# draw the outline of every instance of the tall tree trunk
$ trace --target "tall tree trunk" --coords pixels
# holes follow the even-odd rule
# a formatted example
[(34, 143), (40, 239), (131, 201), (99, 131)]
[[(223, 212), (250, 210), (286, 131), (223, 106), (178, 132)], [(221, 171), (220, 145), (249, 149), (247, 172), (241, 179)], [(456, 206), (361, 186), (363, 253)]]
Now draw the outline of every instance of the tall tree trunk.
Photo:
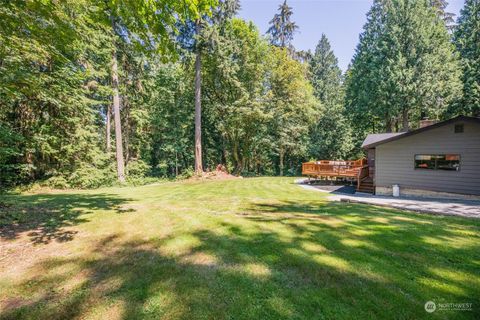
[(175, 147), (175, 177), (179, 176), (178, 175), (179, 170), (178, 169), (178, 153)]
[(226, 147), (225, 138), (222, 134), (221, 138), (222, 144), (221, 165), (222, 164), (226, 166), (227, 164), (227, 152)]
[(280, 176), (283, 176), (284, 166), (284, 150), (282, 149), (280, 149), (279, 154), (279, 168), (280, 172), (279, 173)]
[(385, 116), (385, 130), (387, 133), (391, 133), (393, 128), (393, 125), (392, 120), (389, 114), (387, 113)]
[(235, 167), (235, 174), (240, 175), (241, 175), (244, 170), (245, 166), (245, 160), (241, 153), (237, 152), (236, 153), (236, 157), (237, 159)]
[[(120, 103), (118, 73), (117, 55), (115, 43), (112, 52), (112, 70), (111, 68), (112, 76), (113, 102), (114, 120), (115, 127), (116, 149), (117, 171), (117, 178), (121, 183), (125, 182), (124, 163), (123, 153), (122, 136), (121, 124), (120, 109)], [(115, 22), (112, 17), (112, 28), (115, 29)]]
[[(26, 100), (22, 100), (16, 107), (14, 113), (14, 121), (15, 127), (19, 128), (22, 137), (28, 137), (32, 134), (29, 129), (31, 129), (35, 120), (33, 114), (29, 108)], [(23, 154), (21, 162), (23, 162), (28, 165), (27, 168), (29, 168), (27, 172), (28, 177), (30, 180), (34, 180), (36, 176), (36, 167), (34, 164), (34, 148), (32, 148), (28, 142), (26, 145), (22, 147)]]
[(106, 114), (106, 149), (107, 153), (110, 153), (111, 151), (111, 107), (110, 103), (107, 107)]
[(129, 136), (131, 131), (130, 124), (130, 117), (129, 102), (126, 96), (124, 96), (123, 99), (123, 111), (125, 116), (124, 121), (124, 128), (125, 130), (123, 134), (124, 136), (124, 151), (125, 149), (124, 157), (127, 167), (130, 160), (130, 159)]
[(243, 169), (243, 165), (242, 160), (240, 156), (239, 151), (238, 144), (236, 140), (235, 139), (232, 143), (233, 147), (232, 152), (232, 156), (235, 168), (234, 167), (234, 172), (235, 174), (239, 174), (241, 173)]
[(404, 108), (403, 108), (402, 113), (402, 130), (405, 132), (407, 132), (409, 129), (408, 109)]
[[(198, 43), (198, 38), (197, 39), (197, 43), (195, 65), (195, 173), (198, 175), (203, 172), (202, 157), (202, 152), (201, 129), (201, 52), (200, 47)], [(200, 20), (196, 20), (196, 28), (197, 38), (200, 33)]]

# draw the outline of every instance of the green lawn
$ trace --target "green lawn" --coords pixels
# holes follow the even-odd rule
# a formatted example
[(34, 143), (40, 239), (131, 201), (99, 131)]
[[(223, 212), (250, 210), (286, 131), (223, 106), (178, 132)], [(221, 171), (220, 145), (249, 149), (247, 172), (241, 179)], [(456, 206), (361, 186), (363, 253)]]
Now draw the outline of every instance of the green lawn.
[[(0, 307), (1, 319), (278, 319), (415, 319), (480, 318), (480, 220), (413, 214), (376, 207), (326, 201), (323, 193), (303, 189), (294, 184), (292, 178), (254, 178), (223, 181), (166, 183), (157, 185), (42, 194), (8, 196), (0, 198)], [(427, 315), (423, 306), (428, 299), (440, 303), (473, 303), (473, 311), (437, 311)]]

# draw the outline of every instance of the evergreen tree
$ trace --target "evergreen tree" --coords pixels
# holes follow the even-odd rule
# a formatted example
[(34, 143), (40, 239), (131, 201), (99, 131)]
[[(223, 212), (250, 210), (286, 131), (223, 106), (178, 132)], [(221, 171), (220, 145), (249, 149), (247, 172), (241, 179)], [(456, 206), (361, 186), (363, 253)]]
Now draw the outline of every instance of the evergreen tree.
[(341, 81), (342, 81), (340, 68), (338, 66), (338, 60), (335, 55), (325, 34), (322, 34), (321, 38), (316, 47), (313, 55), (310, 61), (310, 68), (311, 80), (314, 90), (315, 96), (325, 104), (338, 104), (342, 99)]
[(422, 113), (432, 118), (439, 118), (450, 104), (458, 97), (460, 84), (459, 80), (460, 70), (456, 55), (444, 23), (438, 17), (435, 11), (426, 0), (376, 0), (372, 7), (349, 71), (347, 81), (347, 94), (346, 101), (349, 114), (356, 123), (362, 123), (362, 128), (357, 136), (361, 139), (366, 126), (379, 130), (382, 126), (386, 131), (399, 130), (407, 130), (412, 126), (416, 126)]
[(240, 0), (219, 0), (217, 6), (212, 9), (212, 24), (221, 26), (225, 24), (229, 20), (235, 17), (235, 16), (241, 8)]
[(454, 35), (454, 41), (461, 56), (461, 62), (463, 70), (462, 81), (463, 79), (463, 96), (458, 105), (454, 108), (456, 113), (461, 113), (480, 116), (480, 0), (466, 0), (464, 8), (462, 9)]
[(455, 14), (449, 12), (445, 12), (448, 5), (448, 1), (444, 0), (430, 0), (430, 4), (434, 7), (438, 15), (444, 22), (448, 30), (452, 30), (453, 28)]
[[(0, 127), (8, 133), (0, 135), (0, 146), (4, 138), (8, 139), (8, 158), (0, 160), (10, 169), (6, 172), (2, 166), (1, 172), (13, 174), (12, 179), (2, 180), (14, 183), (58, 177), (57, 182), (66, 186), (65, 176), (70, 180), (72, 186), (92, 186), (82, 178), (87, 171), (106, 168), (106, 160), (102, 155), (95, 126), (99, 107), (106, 95), (101, 81), (106, 79), (106, 75), (109, 47), (105, 35), (106, 31), (98, 21), (91, 19), (89, 3), (85, 1), (30, 1), (26, 3), (16, 2), (4, 2), (0, 9), (0, 37), (2, 44), (0, 48), (0, 73), (1, 77), (0, 94)], [(102, 177), (108, 180), (111, 176), (105, 172)]]
[(311, 156), (317, 159), (345, 159), (349, 154), (352, 148), (351, 137), (351, 132), (348, 121), (344, 116), (343, 91), (341, 70), (338, 66), (338, 61), (333, 52), (326, 36), (323, 34), (316, 47), (315, 52), (310, 61), (310, 77), (314, 92), (317, 99), (322, 102), (323, 106), (319, 119), (314, 125), (311, 130), (309, 147)]
[[(371, 8), (367, 14), (367, 21), (364, 27), (364, 31), (360, 35), (359, 43), (356, 49), (353, 59), (345, 75), (345, 101), (346, 113), (354, 130), (354, 142), (358, 149), (367, 132), (374, 132), (386, 130), (387, 132), (392, 130), (392, 117), (388, 102), (387, 91), (384, 89), (382, 76), (385, 74), (381, 67), (382, 60), (376, 54), (378, 51), (378, 44), (381, 40), (381, 36), (385, 31), (386, 10), (384, 8), (384, 1), (380, 0), (375, 0)], [(371, 89), (378, 86), (378, 90)]]
[(293, 58), (302, 63), (310, 63), (310, 62), (312, 58), (312, 54), (311, 50), (296, 50), (293, 54)]
[(279, 6), (279, 13), (275, 14), (273, 18), (269, 23), (271, 25), (267, 32), (270, 36), (270, 40), (272, 44), (276, 46), (281, 47), (292, 49), (292, 42), (294, 34), (297, 31), (298, 27), (295, 22), (290, 19), (293, 14), (292, 8), (288, 6), (287, 1), (285, 0), (283, 4)]

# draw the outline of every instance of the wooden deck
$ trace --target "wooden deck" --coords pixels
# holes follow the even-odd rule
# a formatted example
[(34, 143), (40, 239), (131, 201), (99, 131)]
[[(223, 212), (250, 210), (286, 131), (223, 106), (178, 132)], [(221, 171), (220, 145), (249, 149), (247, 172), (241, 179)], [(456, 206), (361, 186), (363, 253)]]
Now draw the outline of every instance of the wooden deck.
[(369, 176), (369, 170), (366, 159), (359, 159), (361, 160), (349, 161), (339, 161), (323, 160), (308, 162), (302, 164), (302, 175), (308, 176), (310, 178), (346, 178), (350, 180), (357, 180), (357, 190), (360, 190), (362, 182), (367, 180)]
[(307, 176), (314, 177), (346, 177), (357, 178), (359, 173), (363, 167), (367, 165), (365, 158), (360, 160), (352, 161), (338, 161), (322, 160), (311, 162), (307, 162), (302, 164), (302, 174)]

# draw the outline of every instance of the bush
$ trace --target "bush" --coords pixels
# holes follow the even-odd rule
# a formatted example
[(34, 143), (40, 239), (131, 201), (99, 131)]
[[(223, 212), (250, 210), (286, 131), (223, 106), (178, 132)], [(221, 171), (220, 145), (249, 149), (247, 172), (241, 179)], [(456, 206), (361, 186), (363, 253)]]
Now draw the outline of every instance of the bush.
[(66, 178), (62, 176), (53, 176), (45, 181), (43, 184), (45, 186), (56, 189), (66, 189), (70, 188), (70, 186)]
[(137, 177), (129, 177), (127, 176), (126, 180), (128, 185), (131, 186), (139, 186), (144, 185), (161, 182), (166, 180), (161, 178), (155, 177), (145, 177), (141, 178)]
[(144, 178), (149, 175), (151, 171), (151, 167), (145, 162), (141, 160), (133, 160), (135, 161), (130, 161), (127, 165), (126, 170), (126, 174), (127, 178), (135, 179)]
[(190, 167), (183, 170), (181, 174), (177, 176), (177, 179), (183, 180), (181, 179), (187, 179), (193, 177), (195, 175), (195, 171), (193, 170), (194, 169)]
[(154, 167), (152, 169), (152, 175), (156, 177), (166, 177), (169, 175), (168, 171), (169, 167), (167, 163), (164, 161), (162, 161)]
[(0, 122), (0, 190), (2, 190), (16, 185), (24, 181), (28, 174), (31, 167), (26, 164), (18, 163), (16, 158), (20, 157), (22, 153), (18, 146), (23, 142), (23, 138), (11, 128)]
[(133, 185), (135, 186), (149, 184), (157, 182), (162, 179), (151, 176), (153, 171), (150, 165), (145, 162), (141, 160), (130, 161), (127, 165), (126, 176), (126, 180), (128, 185)]
[(115, 170), (113, 165), (102, 168), (98, 168), (92, 165), (82, 164), (82, 166), (77, 169), (69, 175), (67, 179), (71, 187), (76, 188), (80, 188), (84, 189), (91, 188), (98, 188), (104, 186), (110, 186), (114, 184), (116, 180)]

